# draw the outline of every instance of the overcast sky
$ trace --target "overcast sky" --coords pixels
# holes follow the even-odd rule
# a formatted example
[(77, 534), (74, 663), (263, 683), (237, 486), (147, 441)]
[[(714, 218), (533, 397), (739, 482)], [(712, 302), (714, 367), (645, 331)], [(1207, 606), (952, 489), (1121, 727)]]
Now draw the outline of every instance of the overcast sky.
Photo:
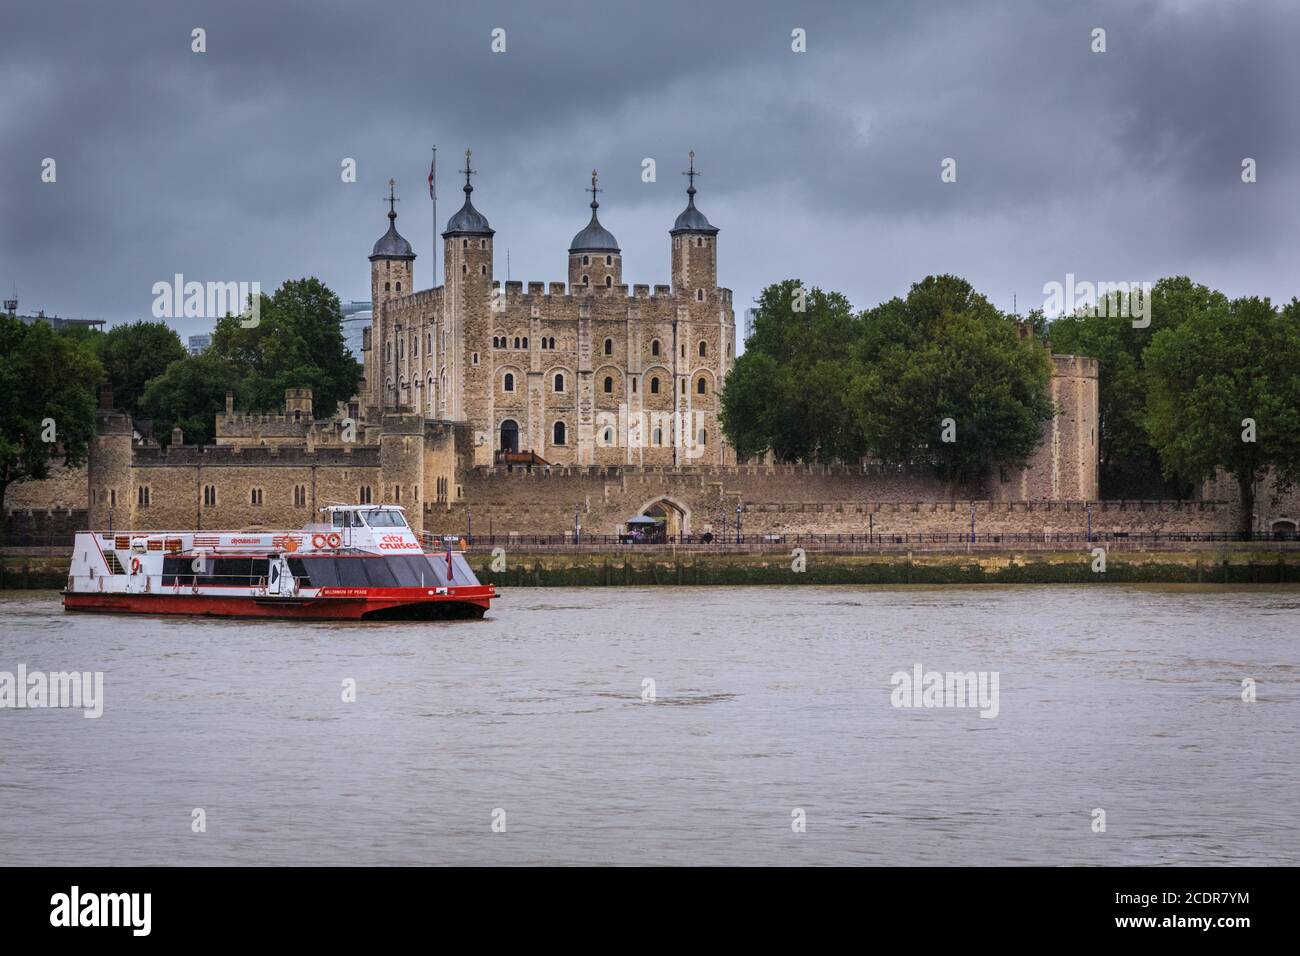
[[(1040, 306), (1050, 280), (1137, 281), (1184, 273), (1233, 295), (1262, 294), (1284, 302), (1299, 293), (1297, 204), (1300, 199), (1300, 4), (1290, 0), (1124, 0), (1112, 2), (638, 2), (252, 2), (82, 3), (4, 0), (0, 31), (0, 291), (18, 290), (21, 311), (125, 321), (151, 317), (152, 285), (179, 272), (194, 281), (260, 281), (268, 291), (287, 278), (318, 275), (345, 301), (369, 297), (367, 255), (385, 227), (387, 179), (397, 179), (399, 229), (415, 248), (418, 287), (432, 284), (432, 218), (426, 181), (431, 145), (439, 146), (439, 228), (461, 203), (457, 169), (472, 146), (476, 205), (496, 228), (496, 278), (524, 280), (563, 281), (569, 240), (586, 223), (590, 169), (601, 171), (601, 220), (622, 245), (626, 282), (669, 282), (669, 227), (684, 205), (686, 152), (697, 151), (699, 206), (719, 229), (719, 281), (734, 290), (737, 318), (765, 284), (789, 277), (846, 293), (857, 307), (870, 307), (930, 273), (959, 273), (1003, 308)], [(1256, 159), (1259, 182), (1242, 184), (1241, 161)], [(209, 329), (210, 320), (177, 320), (182, 335)], [(207, 53), (190, 52), (194, 27), (206, 29)], [(643, 158), (657, 160), (657, 183), (641, 182)], [(42, 160), (56, 159), (57, 183), (41, 183)], [(357, 160), (358, 182), (341, 182), (343, 159)], [(944, 158), (957, 160), (957, 182), (940, 182)], [(1091, 53), (1093, 28), (1105, 28), (1107, 52)], [(806, 30), (807, 53), (791, 52), (793, 28)], [(491, 52), (493, 29), (506, 30), (506, 53)]]

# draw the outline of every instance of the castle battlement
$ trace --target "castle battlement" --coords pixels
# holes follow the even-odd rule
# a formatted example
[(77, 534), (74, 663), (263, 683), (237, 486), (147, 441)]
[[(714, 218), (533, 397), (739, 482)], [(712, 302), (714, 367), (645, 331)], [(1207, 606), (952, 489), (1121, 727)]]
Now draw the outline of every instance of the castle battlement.
[(378, 467), (380, 447), (373, 444), (344, 443), (310, 450), (303, 446), (255, 445), (251, 446), (229, 445), (170, 445), (166, 447), (141, 446), (134, 449), (131, 465), (142, 468), (183, 466), (212, 467), (251, 467), (316, 465), (368, 467)]
[[(535, 304), (537, 299), (546, 300), (583, 301), (592, 299), (611, 300), (617, 298), (695, 302), (692, 297), (679, 295), (673, 290), (671, 285), (655, 284), (652, 293), (650, 284), (633, 284), (622, 283), (611, 286), (570, 287), (564, 282), (552, 282), (528, 281), (526, 292), (524, 280), (493, 280), (492, 285), (494, 296), (503, 297), (508, 304)], [(716, 294), (719, 301), (726, 306), (732, 304), (732, 290), (718, 287), (705, 295)], [(393, 304), (398, 307), (414, 304), (415, 296), (410, 296), (403, 299), (393, 299)]]

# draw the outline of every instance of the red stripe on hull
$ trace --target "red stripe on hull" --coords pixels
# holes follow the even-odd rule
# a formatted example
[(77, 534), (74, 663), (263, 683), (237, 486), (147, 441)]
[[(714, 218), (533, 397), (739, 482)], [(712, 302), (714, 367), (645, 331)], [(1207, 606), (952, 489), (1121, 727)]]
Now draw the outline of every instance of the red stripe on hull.
[(63, 592), (65, 611), (226, 617), (330, 620), (409, 620), (483, 617), (496, 593), (491, 585), (456, 589), (454, 594), (431, 596), (400, 596), (392, 594), (396, 589), (385, 589), (388, 594), (347, 597), (285, 597), (217, 596), (171, 593)]

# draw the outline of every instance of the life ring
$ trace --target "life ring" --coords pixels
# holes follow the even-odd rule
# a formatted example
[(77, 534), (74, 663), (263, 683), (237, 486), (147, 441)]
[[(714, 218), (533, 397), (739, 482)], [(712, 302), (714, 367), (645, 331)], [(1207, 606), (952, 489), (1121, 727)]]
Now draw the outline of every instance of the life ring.
[(137, 558), (132, 558), (131, 565), (131, 574), (135, 575), (139, 573), (141, 569), (141, 561)]
[(314, 549), (324, 549), (326, 541), (326, 536), (322, 534), (314, 534), (312, 540), (312, 545)]
[(327, 540), (330, 548), (336, 549), (340, 547), (342, 542), (341, 536), (337, 533), (330, 533)]
[(290, 537), (285, 539), (283, 547), (285, 551), (292, 553), (297, 551), (298, 545), (296, 538)]

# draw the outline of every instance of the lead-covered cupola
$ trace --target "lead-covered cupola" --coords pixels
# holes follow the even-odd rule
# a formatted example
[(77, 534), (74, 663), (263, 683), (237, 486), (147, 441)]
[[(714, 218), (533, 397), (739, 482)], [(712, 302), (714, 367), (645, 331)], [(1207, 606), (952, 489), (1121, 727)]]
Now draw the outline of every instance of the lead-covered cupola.
[(599, 203), (596, 198), (599, 191), (597, 170), (591, 172), (591, 185), (588, 191), (593, 195), (590, 203), (591, 218), (588, 224), (574, 236), (569, 248), (569, 282), (571, 291), (576, 292), (618, 288), (622, 286), (621, 269), (621, 253), (617, 240), (598, 220)]

